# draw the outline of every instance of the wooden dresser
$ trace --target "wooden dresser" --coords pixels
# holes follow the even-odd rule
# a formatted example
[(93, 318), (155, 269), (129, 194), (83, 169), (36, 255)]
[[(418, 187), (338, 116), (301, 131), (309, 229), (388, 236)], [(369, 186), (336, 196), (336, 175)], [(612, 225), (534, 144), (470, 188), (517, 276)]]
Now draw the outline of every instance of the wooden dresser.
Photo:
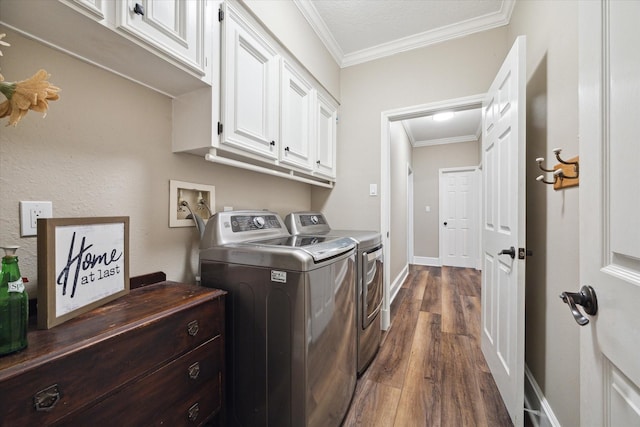
[(166, 281), (131, 290), (129, 294), (49, 330), (29, 330), (27, 350), (0, 358), (0, 426), (90, 425), (137, 426), (159, 425), (172, 426), (197, 426), (209, 422), (215, 424), (222, 411), (224, 359), (224, 291)]

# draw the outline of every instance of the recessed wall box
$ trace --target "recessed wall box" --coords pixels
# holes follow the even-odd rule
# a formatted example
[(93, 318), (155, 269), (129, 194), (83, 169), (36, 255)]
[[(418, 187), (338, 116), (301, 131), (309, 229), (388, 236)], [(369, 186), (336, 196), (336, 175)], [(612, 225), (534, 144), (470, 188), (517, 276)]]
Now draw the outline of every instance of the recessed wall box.
[(215, 186), (186, 182), (175, 180), (170, 180), (169, 209), (169, 227), (188, 227), (195, 226), (195, 221), (189, 217), (190, 213), (189, 208), (206, 222), (215, 210)]

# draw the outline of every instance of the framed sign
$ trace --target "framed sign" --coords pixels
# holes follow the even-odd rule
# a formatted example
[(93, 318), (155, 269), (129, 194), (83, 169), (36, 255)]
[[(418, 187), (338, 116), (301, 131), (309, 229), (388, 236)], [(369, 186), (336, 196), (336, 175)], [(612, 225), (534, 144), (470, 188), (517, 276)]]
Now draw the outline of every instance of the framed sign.
[(48, 329), (124, 295), (129, 292), (129, 217), (97, 217), (93, 218), (64, 218), (42, 219), (37, 220), (38, 252), (38, 308), (37, 313), (38, 329)]

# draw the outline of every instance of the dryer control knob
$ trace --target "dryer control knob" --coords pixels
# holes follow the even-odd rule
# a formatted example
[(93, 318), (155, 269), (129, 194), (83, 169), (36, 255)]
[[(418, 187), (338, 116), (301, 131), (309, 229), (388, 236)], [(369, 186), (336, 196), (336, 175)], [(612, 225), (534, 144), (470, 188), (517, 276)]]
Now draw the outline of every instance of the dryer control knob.
[(261, 229), (264, 227), (265, 223), (265, 221), (263, 217), (257, 216), (259, 217), (254, 217), (253, 222), (256, 227), (260, 229)]
[(316, 215), (312, 215), (310, 219), (313, 224), (316, 225), (317, 225), (319, 221), (317, 216)]

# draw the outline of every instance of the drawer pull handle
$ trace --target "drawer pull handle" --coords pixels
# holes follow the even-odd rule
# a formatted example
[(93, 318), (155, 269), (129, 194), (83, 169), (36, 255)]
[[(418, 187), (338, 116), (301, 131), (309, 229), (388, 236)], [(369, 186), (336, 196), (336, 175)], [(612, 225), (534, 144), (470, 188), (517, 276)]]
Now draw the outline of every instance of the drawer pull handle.
[(187, 326), (188, 333), (190, 336), (194, 336), (198, 333), (199, 329), (198, 321), (196, 320), (189, 322)]
[(194, 421), (198, 418), (199, 412), (199, 407), (198, 403), (193, 404), (188, 410), (188, 417), (189, 421), (193, 422)]
[(194, 380), (198, 378), (200, 371), (200, 369), (199, 362), (194, 363), (188, 367), (188, 374), (190, 378)]
[(53, 409), (60, 399), (61, 396), (57, 383), (42, 390), (34, 395), (34, 404), (36, 411), (50, 411)]

